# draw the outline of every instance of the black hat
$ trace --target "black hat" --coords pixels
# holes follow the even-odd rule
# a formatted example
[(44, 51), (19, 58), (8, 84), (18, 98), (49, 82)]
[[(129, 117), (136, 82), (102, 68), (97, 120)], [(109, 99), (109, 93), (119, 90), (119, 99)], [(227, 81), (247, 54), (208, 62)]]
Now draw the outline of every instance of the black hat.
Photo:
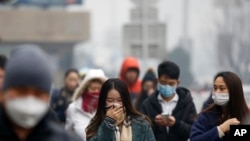
[(31, 45), (26, 45), (15, 48), (12, 52), (11, 55), (6, 65), (5, 71), (5, 75), (3, 85), (3, 90), (6, 90), (10, 88), (17, 87), (33, 87), (43, 91), (49, 94), (51, 89), (52, 84), (52, 80), (51, 69), (49, 65), (49, 63), (47, 59), (48, 57), (39, 47)]
[(147, 70), (143, 78), (142, 83), (146, 82), (147, 81), (152, 81), (156, 86), (157, 82), (157, 78), (155, 74), (153, 69), (151, 68)]

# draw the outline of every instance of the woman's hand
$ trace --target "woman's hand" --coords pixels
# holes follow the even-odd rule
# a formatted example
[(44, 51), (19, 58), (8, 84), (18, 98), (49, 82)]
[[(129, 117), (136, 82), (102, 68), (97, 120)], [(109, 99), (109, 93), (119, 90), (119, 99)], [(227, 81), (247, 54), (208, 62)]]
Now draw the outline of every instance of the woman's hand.
[(117, 121), (120, 121), (121, 116), (124, 114), (124, 111), (122, 106), (118, 107), (113, 106), (107, 110), (106, 115), (107, 116)]
[(225, 133), (229, 131), (230, 129), (230, 125), (239, 125), (240, 123), (240, 121), (235, 118), (232, 118), (225, 121), (225, 122), (218, 126), (221, 130), (224, 134)]

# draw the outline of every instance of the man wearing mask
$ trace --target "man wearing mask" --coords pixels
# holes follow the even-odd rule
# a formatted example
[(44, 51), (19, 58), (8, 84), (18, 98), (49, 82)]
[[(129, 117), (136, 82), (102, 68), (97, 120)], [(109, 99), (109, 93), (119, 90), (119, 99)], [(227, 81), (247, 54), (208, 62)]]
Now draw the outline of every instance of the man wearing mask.
[(188, 140), (192, 124), (194, 123), (194, 119), (196, 114), (196, 111), (194, 103), (192, 99), (190, 91), (187, 89), (182, 87), (178, 87), (179, 83), (180, 83), (179, 79), (179, 75), (180, 71), (178, 66), (174, 63), (169, 61), (165, 61), (158, 65), (158, 87), (156, 91), (148, 98), (143, 102), (142, 108), (142, 112), (150, 117), (153, 122), (153, 130), (157, 141), (186, 141)]
[(64, 81), (65, 84), (63, 85), (65, 86), (60, 89), (55, 89), (52, 94), (51, 105), (57, 117), (62, 124), (64, 124), (66, 120), (66, 109), (67, 109), (69, 104), (72, 102), (72, 98), (75, 90), (78, 86), (80, 81), (80, 76), (78, 70), (74, 69), (70, 69), (65, 72)]
[(137, 59), (133, 57), (128, 57), (126, 58), (125, 58), (122, 64), (121, 70), (120, 73), (120, 78), (127, 86), (129, 90), (131, 99), (132, 99), (132, 103), (134, 104), (137, 98), (141, 91), (141, 80), (139, 80), (140, 69), (139, 68), (139, 63)]
[(78, 137), (75, 137), (69, 133), (65, 132), (59, 125), (57, 125), (50, 120), (49, 103), (50, 92), (52, 83), (52, 77), (47, 58), (46, 54), (40, 49), (36, 47), (32, 46), (24, 46), (17, 48), (13, 51), (9, 60), (6, 66), (5, 72), (6, 72), (3, 84), (3, 90), (1, 94), (0, 94), (2, 101), (0, 117), (0, 140), (3, 141), (79, 141)]

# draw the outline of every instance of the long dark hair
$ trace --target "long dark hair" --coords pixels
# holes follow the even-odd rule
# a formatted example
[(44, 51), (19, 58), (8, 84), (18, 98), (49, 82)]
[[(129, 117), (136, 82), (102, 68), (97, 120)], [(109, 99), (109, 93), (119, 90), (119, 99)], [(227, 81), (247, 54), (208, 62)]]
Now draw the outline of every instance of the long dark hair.
[[(89, 125), (87, 126), (86, 131), (87, 139), (91, 138), (93, 136), (97, 133), (99, 127), (103, 121), (106, 115), (106, 108), (105, 108), (107, 96), (108, 92), (113, 89), (117, 90), (120, 93), (122, 101), (126, 111), (126, 116), (135, 117), (141, 117), (145, 116), (136, 111), (132, 104), (129, 93), (128, 89), (125, 83), (119, 79), (115, 78), (111, 78), (113, 79), (108, 79), (103, 85), (101, 89), (100, 94), (97, 111), (95, 115), (92, 119)], [(149, 119), (145, 117), (147, 120)]]
[[(236, 118), (241, 121), (249, 114), (249, 109), (245, 100), (244, 95), (241, 79), (234, 73), (229, 71), (224, 71), (226, 72), (221, 72), (216, 75), (214, 79), (214, 83), (218, 77), (222, 77), (225, 82), (229, 92), (229, 101), (227, 105), (226, 104), (226, 109), (227, 109), (225, 113), (222, 114), (224, 114), (224, 118), (221, 118), (220, 122), (222, 123), (223, 122), (229, 118)], [(221, 112), (221, 107), (214, 104), (211, 104), (208, 108), (204, 110), (204, 112), (208, 111), (212, 111), (219, 108)]]

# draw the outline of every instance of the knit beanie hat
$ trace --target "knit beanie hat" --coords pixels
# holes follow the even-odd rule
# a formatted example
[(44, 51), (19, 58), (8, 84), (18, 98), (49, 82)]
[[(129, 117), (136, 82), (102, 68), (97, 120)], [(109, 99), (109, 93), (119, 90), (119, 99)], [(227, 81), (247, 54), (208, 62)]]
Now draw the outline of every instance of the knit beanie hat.
[(155, 74), (153, 68), (152, 70), (151, 68), (147, 70), (143, 78), (142, 83), (143, 83), (147, 81), (152, 81), (156, 86), (157, 82), (157, 78)]
[(13, 50), (9, 59), (6, 65), (5, 71), (5, 75), (3, 85), (3, 90), (6, 90), (10, 88), (19, 87), (31, 87), (39, 89), (48, 94), (50, 93), (52, 82), (51, 67), (50, 69), (49, 63), (47, 59), (48, 57), (39, 47), (31, 45), (25, 45), (18, 47)]

